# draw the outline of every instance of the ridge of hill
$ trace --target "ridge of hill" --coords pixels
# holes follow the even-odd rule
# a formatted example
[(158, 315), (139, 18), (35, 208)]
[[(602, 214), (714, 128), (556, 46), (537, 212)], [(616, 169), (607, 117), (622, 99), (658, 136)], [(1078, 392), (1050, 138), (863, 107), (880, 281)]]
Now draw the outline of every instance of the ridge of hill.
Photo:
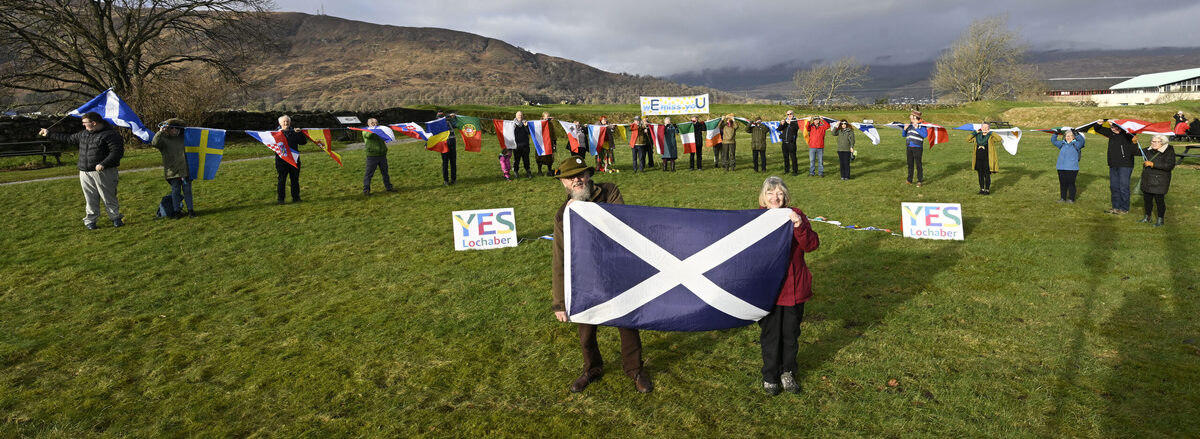
[(705, 87), (683, 85), (659, 78), (607, 72), (572, 60), (530, 52), (500, 40), (448, 29), (382, 25), (321, 15), (288, 12), (274, 14), (279, 46), (263, 62), (248, 68), (244, 75), (254, 87), (243, 105), (252, 110), (322, 109), (367, 110), (425, 104), (449, 105), (454, 104), (513, 105), (531, 103), (620, 104), (637, 103), (639, 95), (686, 95), (711, 93), (714, 102), (739, 103), (748, 101), (743, 97)]

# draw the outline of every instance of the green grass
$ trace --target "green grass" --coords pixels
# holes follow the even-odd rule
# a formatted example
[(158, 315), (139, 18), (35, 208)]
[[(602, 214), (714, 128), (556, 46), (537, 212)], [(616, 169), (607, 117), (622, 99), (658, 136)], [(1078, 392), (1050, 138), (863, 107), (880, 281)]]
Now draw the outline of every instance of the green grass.
[[(78, 183), (72, 179), (0, 187), (6, 220), (0, 231), (0, 437), (223, 436), (642, 437), (1195, 437), (1200, 435), (1200, 308), (1194, 246), (1200, 240), (1197, 169), (1183, 166), (1174, 171), (1166, 228), (1135, 223), (1136, 215), (1109, 216), (1104, 144), (1093, 140), (1084, 151), (1078, 204), (1057, 204), (1056, 152), (1042, 133), (1028, 133), (1017, 156), (1002, 154), (991, 197), (979, 197), (961, 134), (925, 153), (926, 187), (905, 186), (900, 135), (887, 129), (881, 146), (861, 145), (851, 182), (837, 180), (836, 154), (828, 152), (826, 178), (786, 177), (797, 205), (809, 214), (861, 225), (899, 228), (901, 201), (962, 202), (967, 230), (966, 242), (920, 241), (814, 223), (823, 245), (808, 257), (816, 292), (806, 311), (800, 356), (802, 395), (765, 396), (758, 387), (757, 327), (700, 333), (643, 332), (645, 361), (657, 387), (650, 395), (638, 395), (619, 370), (616, 330), (601, 330), (600, 345), (609, 362), (605, 378), (578, 395), (565, 392), (581, 366), (574, 326), (556, 322), (549, 310), (551, 243), (534, 238), (551, 233), (553, 212), (563, 200), (561, 185), (547, 178), (499, 180), (494, 136), (486, 136), (485, 153), (459, 153), (459, 185), (441, 186), (439, 157), (412, 143), (395, 145), (389, 156), (397, 193), (361, 197), (363, 151), (346, 151), (344, 169), (308, 148), (301, 178), (305, 203), (276, 206), (272, 160), (225, 163), (217, 180), (195, 183), (198, 219), (154, 220), (151, 212), (168, 187), (157, 172), (122, 173), (119, 196), (128, 226), (85, 231)], [(619, 184), (629, 204), (716, 209), (754, 208), (764, 174), (750, 172), (748, 139), (739, 139), (739, 171), (619, 173), (596, 177)], [(451, 210), (515, 207), (520, 247), (456, 253), (451, 244)], [(927, 116), (950, 126), (956, 113), (974, 119), (1007, 109), (966, 107)], [(774, 174), (782, 169), (777, 145), (767, 149)], [(629, 170), (629, 149), (618, 149), (618, 168)]]

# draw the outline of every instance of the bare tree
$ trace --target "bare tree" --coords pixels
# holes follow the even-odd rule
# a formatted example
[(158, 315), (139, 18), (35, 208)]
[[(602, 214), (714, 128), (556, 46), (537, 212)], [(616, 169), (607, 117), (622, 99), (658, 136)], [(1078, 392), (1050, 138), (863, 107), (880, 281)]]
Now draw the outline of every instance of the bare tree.
[(969, 102), (988, 99), (1009, 98), (1027, 94), (1031, 89), (1041, 89), (1037, 69), (1021, 63), (1027, 48), (1019, 42), (1019, 34), (1007, 28), (1007, 15), (1001, 15), (989, 18), (975, 20), (949, 50), (937, 60), (931, 81), (935, 90)]
[(147, 84), (185, 69), (203, 66), (239, 83), (240, 64), (256, 49), (270, 39), (263, 24), (265, 13), (275, 7), (271, 0), (0, 0), (0, 86), (55, 96), (57, 100), (89, 98), (111, 87), (119, 94), (136, 102)]
[(820, 99), (822, 104), (827, 104), (847, 96), (839, 92), (848, 88), (861, 87), (869, 69), (868, 67), (859, 63), (852, 57), (845, 57), (830, 63), (813, 65), (810, 69), (797, 71), (793, 79), (795, 85), (798, 98), (807, 105), (813, 105)]

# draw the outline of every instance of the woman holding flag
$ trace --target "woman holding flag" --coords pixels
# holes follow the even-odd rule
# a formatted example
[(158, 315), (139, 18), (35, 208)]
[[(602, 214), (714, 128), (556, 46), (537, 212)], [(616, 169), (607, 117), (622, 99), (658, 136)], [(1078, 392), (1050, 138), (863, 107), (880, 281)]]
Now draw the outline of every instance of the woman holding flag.
[(661, 158), (663, 171), (675, 172), (675, 163), (677, 156), (677, 144), (676, 140), (678, 133), (678, 129), (675, 125), (671, 123), (670, 117), (664, 117), (664, 134)]
[(1157, 221), (1153, 224), (1156, 228), (1164, 225), (1165, 205), (1165, 195), (1169, 189), (1171, 178), (1171, 173), (1176, 164), (1176, 158), (1173, 148), (1168, 143), (1167, 137), (1163, 135), (1156, 135), (1152, 139), (1150, 148), (1143, 152), (1143, 171), (1140, 181), (1140, 187), (1144, 197), (1144, 209), (1145, 215), (1139, 222), (1150, 223), (1152, 207), (1157, 203)]
[(990, 123), (982, 122), (978, 131), (972, 132), (970, 137), (965, 140), (974, 146), (972, 158), (972, 168), (978, 173), (979, 195), (990, 195), (990, 174), (998, 171), (997, 148), (1001, 146), (1002, 140), (998, 135), (990, 131)]
[(289, 115), (283, 115), (278, 118), (279, 126), (277, 130), (282, 134), (286, 141), (287, 150), (283, 153), (290, 154), (294, 157), (295, 166), (277, 155), (275, 159), (275, 166), (277, 173), (277, 204), (281, 205), (285, 204), (285, 184), (290, 177), (291, 182), (290, 186), (293, 202), (301, 202), (299, 178), (301, 163), (299, 157), (298, 146), (307, 144), (307, 137), (301, 132), (292, 126), (292, 121)]
[[(1064, 127), (1058, 132), (1052, 133), (1051, 142), (1059, 151), (1056, 167), (1058, 173), (1060, 185), (1060, 203), (1074, 203), (1076, 196), (1076, 179), (1078, 175), (1081, 152), (1085, 145), (1085, 138), (1081, 135), (1077, 134), (1072, 127)], [(1057, 140), (1060, 132), (1063, 136), (1063, 140)]]

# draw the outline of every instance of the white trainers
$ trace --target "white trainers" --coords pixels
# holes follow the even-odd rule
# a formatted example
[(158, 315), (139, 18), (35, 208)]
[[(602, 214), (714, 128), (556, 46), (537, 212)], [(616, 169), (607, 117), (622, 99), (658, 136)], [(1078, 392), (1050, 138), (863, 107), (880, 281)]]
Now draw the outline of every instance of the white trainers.
[(781, 375), (781, 381), (783, 389), (789, 392), (794, 393), (799, 393), (800, 389), (794, 377), (793, 372), (783, 372)]

